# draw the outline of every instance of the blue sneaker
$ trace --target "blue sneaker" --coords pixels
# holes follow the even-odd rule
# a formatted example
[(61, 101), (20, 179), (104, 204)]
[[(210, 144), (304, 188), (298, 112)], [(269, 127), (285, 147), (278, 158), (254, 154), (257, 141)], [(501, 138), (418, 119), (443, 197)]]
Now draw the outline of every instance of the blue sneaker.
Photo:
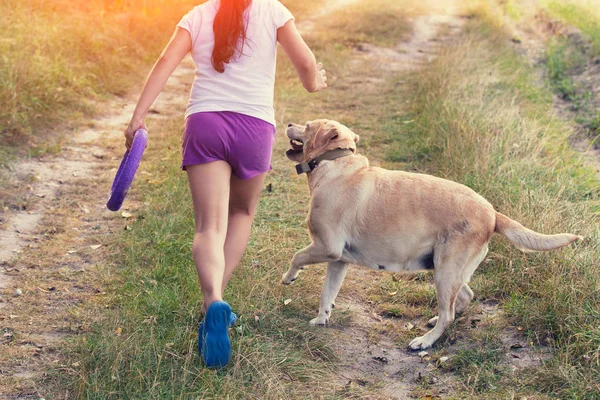
[(218, 301), (211, 304), (208, 309), (204, 320), (199, 329), (199, 348), (204, 364), (209, 368), (221, 368), (225, 366), (229, 363), (231, 355), (231, 345), (228, 334), (229, 321), (231, 320), (231, 308), (226, 302)]
[[(231, 312), (229, 320), (229, 328), (230, 328), (234, 327), (238, 319), (237, 315), (233, 312)], [(204, 333), (205, 320), (203, 319), (200, 323), (198, 333), (198, 338), (199, 338), (203, 337)], [(199, 347), (199, 353), (200, 351), (200, 345)]]

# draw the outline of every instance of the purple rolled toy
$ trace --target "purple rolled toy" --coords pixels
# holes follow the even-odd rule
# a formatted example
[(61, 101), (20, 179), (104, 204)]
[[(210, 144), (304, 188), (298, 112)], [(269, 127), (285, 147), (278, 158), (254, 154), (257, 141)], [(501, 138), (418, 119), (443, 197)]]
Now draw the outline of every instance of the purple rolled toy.
[(106, 204), (107, 208), (112, 211), (118, 211), (121, 207), (127, 193), (130, 187), (140, 163), (144, 151), (148, 140), (148, 132), (143, 129), (139, 129), (135, 132), (132, 145), (130, 149), (126, 151), (124, 155), (112, 185), (109, 198)]

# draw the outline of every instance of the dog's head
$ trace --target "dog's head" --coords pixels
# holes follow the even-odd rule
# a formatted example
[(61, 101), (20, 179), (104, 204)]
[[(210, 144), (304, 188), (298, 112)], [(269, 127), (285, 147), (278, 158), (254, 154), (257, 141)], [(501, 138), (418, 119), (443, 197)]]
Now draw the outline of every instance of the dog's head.
[(359, 140), (359, 136), (357, 135), (347, 127), (333, 120), (319, 119), (320, 120), (310, 121), (305, 125), (289, 124), (286, 133), (290, 141), (291, 148), (286, 152), (286, 156), (291, 160), (297, 162), (304, 162), (309, 161), (329, 151), (339, 149), (351, 149), (354, 153), (356, 150), (356, 144)]

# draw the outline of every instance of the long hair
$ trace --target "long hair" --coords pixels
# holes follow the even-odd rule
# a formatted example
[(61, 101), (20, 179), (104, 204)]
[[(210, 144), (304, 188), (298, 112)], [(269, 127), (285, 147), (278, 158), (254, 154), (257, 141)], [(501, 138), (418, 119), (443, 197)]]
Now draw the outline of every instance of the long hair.
[(224, 63), (229, 63), (236, 53), (241, 54), (246, 38), (246, 28), (244, 18), (244, 13), (251, 0), (220, 0), (220, 5), (213, 24), (213, 29), (215, 40), (211, 60), (213, 68), (218, 72), (223, 73), (225, 69)]

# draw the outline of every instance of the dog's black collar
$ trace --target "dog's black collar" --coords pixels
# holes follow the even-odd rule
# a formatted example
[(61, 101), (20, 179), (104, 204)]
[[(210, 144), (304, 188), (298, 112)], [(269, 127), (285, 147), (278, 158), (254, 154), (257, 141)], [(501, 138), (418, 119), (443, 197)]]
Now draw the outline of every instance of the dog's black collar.
[(311, 172), (318, 166), (321, 161), (328, 160), (334, 160), (341, 157), (350, 155), (354, 153), (354, 150), (346, 148), (348, 149), (337, 149), (329, 151), (307, 162), (304, 162), (296, 165), (296, 170), (299, 175), (303, 173)]

